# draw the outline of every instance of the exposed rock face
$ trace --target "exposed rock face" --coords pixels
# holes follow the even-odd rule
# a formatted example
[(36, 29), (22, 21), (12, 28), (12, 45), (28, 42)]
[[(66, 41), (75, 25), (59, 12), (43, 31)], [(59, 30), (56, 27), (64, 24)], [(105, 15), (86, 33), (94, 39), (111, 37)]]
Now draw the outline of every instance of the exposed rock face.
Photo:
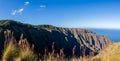
[[(99, 51), (107, 47), (111, 42), (108, 38), (104, 35), (99, 36), (97, 35), (93, 32), (92, 31), (79, 28), (64, 28), (56, 27), (48, 25), (41, 25), (35, 26), (27, 24), (23, 24), (18, 22), (7, 20), (5, 21), (0, 21), (0, 46), (1, 44), (0, 50), (3, 49), (4, 39), (3, 32), (8, 29), (12, 31), (15, 34), (13, 34), (16, 39), (19, 40), (20, 35), (23, 34), (24, 34), (24, 37), (27, 38), (27, 39), (30, 44), (30, 45), (34, 44), (35, 49), (34, 49), (36, 53), (40, 53), (42, 54), (44, 53), (44, 49), (47, 49), (47, 52), (51, 52), (52, 50), (52, 45), (54, 41), (54, 47), (55, 53), (59, 53), (61, 48), (62, 49), (63, 49), (66, 57), (74, 55), (73, 54), (73, 49), (74, 51), (75, 56), (88, 55), (90, 54), (90, 51), (92, 51), (96, 54), (100, 52)], [(84, 54), (83, 52), (84, 50)]]
[[(77, 47), (79, 48), (79, 46), (82, 47), (84, 45), (86, 49), (87, 47), (86, 52), (87, 53), (89, 54), (90, 50), (95, 51), (93, 52), (97, 53), (101, 50), (107, 47), (111, 42), (107, 37), (108, 36), (102, 35), (97, 35), (93, 32), (89, 30), (82, 29), (78, 28), (57, 28), (58, 30), (66, 35), (65, 38), (67, 42), (70, 42), (75, 44), (73, 45), (78, 45)], [(76, 40), (73, 40), (74, 39)]]
[[(67, 38), (66, 37), (67, 41), (69, 37), (74, 38), (75, 38), (78, 43), (80, 43), (81, 46), (83, 44), (89, 47), (92, 47), (102, 49), (109, 45), (110, 41), (105, 35), (97, 35), (93, 32), (89, 30), (82, 29), (78, 28), (58, 28), (59, 31), (65, 34)], [(95, 50), (96, 50), (96, 49), (95, 48)]]

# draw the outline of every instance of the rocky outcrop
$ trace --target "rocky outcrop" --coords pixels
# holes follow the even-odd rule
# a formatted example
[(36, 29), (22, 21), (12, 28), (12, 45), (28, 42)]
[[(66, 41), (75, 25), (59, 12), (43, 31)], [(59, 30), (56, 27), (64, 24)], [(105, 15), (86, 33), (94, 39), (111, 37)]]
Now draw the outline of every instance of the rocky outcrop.
[[(97, 35), (93, 32), (89, 30), (78, 28), (66, 28), (56, 27), (49, 25), (38, 25), (36, 26), (28, 24), (25, 24), (18, 22), (10, 20), (3, 20), (5, 21), (0, 21), (0, 46), (1, 44), (0, 50), (2, 51), (4, 44), (4, 36), (3, 32), (8, 29), (12, 31), (14, 36), (16, 39), (17, 40), (21, 39), (19, 38), (22, 33), (26, 39), (27, 37), (27, 39), (31, 46), (34, 44), (34, 49), (35, 53), (41, 53), (39, 54), (43, 55), (45, 48), (47, 51), (48, 52), (52, 52), (52, 46), (54, 42), (54, 49), (55, 53), (59, 53), (62, 48), (64, 52), (66, 57), (72, 56), (73, 54), (73, 49), (74, 51), (74, 55), (77, 56), (85, 55), (89, 55), (91, 51), (95, 53), (95, 54), (99, 53), (99, 51), (107, 47), (111, 42), (107, 37), (108, 36), (102, 35)], [(18, 40), (17, 42), (19, 42)]]

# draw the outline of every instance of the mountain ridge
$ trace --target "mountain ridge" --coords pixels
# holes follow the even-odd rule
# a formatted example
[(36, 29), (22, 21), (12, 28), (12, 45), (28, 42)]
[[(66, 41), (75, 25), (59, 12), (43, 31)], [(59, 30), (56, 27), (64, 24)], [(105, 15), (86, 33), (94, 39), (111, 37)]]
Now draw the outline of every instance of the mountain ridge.
[(37, 53), (41, 53), (42, 56), (44, 52), (45, 47), (48, 51), (49, 52), (51, 52), (51, 47), (54, 42), (55, 44), (55, 53), (59, 53), (59, 50), (63, 48), (64, 48), (64, 52), (66, 57), (71, 56), (72, 56), (72, 50), (75, 45), (76, 47), (75, 52), (75, 56), (80, 56), (84, 54), (82, 52), (84, 48), (85, 50), (85, 55), (89, 55), (91, 50), (92, 51), (93, 51), (95, 55), (99, 53), (99, 51), (107, 47), (111, 42), (107, 37), (107, 36), (104, 35), (100, 36), (96, 35), (96, 33), (92, 32), (92, 31), (80, 28), (69, 28), (57, 27), (50, 25), (36, 25), (24, 24), (20, 22), (18, 22), (11, 20), (4, 20), (0, 21), (0, 41), (1, 39), (0, 45), (3, 47), (0, 47), (0, 50), (2, 50), (4, 45), (4, 36), (3, 32), (6, 30), (10, 30), (15, 34), (13, 34), (17, 41), (18, 40), (19, 40), (20, 35), (23, 34), (25, 38), (27, 38), (29, 43), (32, 45), (33, 43), (35, 46), (34, 52), (35, 51)]

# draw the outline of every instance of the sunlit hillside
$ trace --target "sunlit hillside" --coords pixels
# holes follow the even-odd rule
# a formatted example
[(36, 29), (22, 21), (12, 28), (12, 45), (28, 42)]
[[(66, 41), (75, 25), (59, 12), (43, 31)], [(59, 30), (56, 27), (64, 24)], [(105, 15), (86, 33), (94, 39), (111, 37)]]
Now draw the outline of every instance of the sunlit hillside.
[(109, 47), (102, 51), (95, 57), (94, 56), (93, 61), (120, 61), (120, 43), (111, 43), (113, 44), (109, 45)]

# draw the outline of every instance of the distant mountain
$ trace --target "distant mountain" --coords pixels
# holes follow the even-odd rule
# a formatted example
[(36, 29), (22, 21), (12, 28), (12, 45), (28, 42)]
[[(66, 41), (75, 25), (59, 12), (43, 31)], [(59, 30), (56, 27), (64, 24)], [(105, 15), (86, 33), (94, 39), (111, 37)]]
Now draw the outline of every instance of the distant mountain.
[(63, 48), (66, 57), (72, 56), (72, 51), (75, 46), (75, 56), (80, 56), (84, 54), (82, 51), (84, 50), (85, 51), (85, 55), (89, 55), (92, 50), (95, 54), (96, 55), (101, 50), (107, 47), (111, 42), (107, 37), (108, 36), (102, 35), (95, 35), (97, 34), (89, 30), (78, 28), (69, 28), (57, 27), (50, 25), (37, 25), (23, 24), (23, 23), (11, 20), (0, 20), (0, 42), (1, 48), (0, 46), (1, 53), (4, 46), (4, 31), (6, 30), (10, 30), (14, 33), (13, 34), (17, 41), (18, 42), (20, 35), (23, 34), (26, 39), (27, 37), (27, 39), (31, 46), (33, 43), (35, 48), (34, 50), (36, 53), (40, 53), (42, 55), (44, 54), (44, 50), (47, 49), (47, 52), (51, 52), (53, 43), (54, 43), (55, 48), (54, 46), (55, 53), (59, 53), (61, 48), (62, 50)]

